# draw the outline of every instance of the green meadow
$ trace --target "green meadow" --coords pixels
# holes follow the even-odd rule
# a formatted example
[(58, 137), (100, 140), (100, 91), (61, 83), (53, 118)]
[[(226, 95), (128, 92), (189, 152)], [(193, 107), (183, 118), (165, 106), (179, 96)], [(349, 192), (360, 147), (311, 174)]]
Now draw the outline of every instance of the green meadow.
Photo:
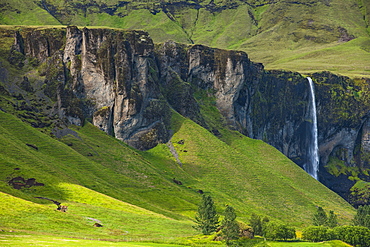
[(10, 235), (0, 234), (0, 245), (5, 247), (6, 246), (60, 246), (77, 247), (92, 246), (111, 247), (109, 246), (116, 247), (114, 246), (121, 247), (125, 246), (130, 247), (179, 247), (184, 245), (156, 243), (144, 242), (127, 242), (129, 241), (122, 242), (118, 242), (102, 240), (94, 240), (80, 239), (66, 238), (46, 236), (41, 235), (37, 236), (33, 235)]
[[(202, 196), (196, 191), (201, 190), (213, 197), (221, 216), (226, 204), (231, 205), (237, 210), (238, 220), (246, 225), (251, 214), (255, 213), (301, 228), (311, 223), (311, 217), (317, 205), (336, 212), (342, 224), (349, 223), (355, 212), (349, 204), (315, 180), (274, 148), (261, 141), (250, 139), (237, 133), (223, 129), (224, 142), (217, 138), (208, 131), (188, 119), (173, 112), (173, 128), (175, 132), (171, 140), (181, 162), (180, 166), (166, 144), (159, 145), (153, 149), (143, 152), (136, 151), (120, 141), (102, 132), (88, 122), (82, 127), (70, 127), (74, 134), (67, 135), (60, 139), (47, 135), (29, 126), (10, 114), (0, 112), (0, 166), (2, 171), (0, 179), (0, 229), (24, 234), (47, 235), (58, 237), (101, 239), (116, 241), (147, 241), (165, 243), (186, 243), (199, 233), (193, 229), (195, 212)], [(28, 179), (34, 178), (45, 186), (35, 186), (18, 190), (7, 184), (8, 180), (18, 176)], [(68, 212), (59, 212), (51, 201), (35, 197), (45, 197), (59, 202), (68, 207)], [(181, 181), (182, 185), (174, 184), (173, 177)], [(96, 222), (102, 223), (103, 227), (93, 227)], [(32, 144), (36, 149), (26, 144)]]
[[(119, 247), (123, 246), (130, 247), (170, 247), (193, 246), (205, 246), (205, 244), (198, 244), (198, 245), (193, 242), (185, 241), (181, 244), (165, 243), (141, 242), (116, 241), (102, 240), (75, 239), (71, 238), (66, 238), (54, 236), (37, 235), (17, 234), (0, 234), (0, 242), (1, 246), (63, 246), (73, 247), (88, 246), (115, 247), (115, 246)], [(263, 246), (274, 247), (349, 247), (351, 246), (340, 241), (331, 241), (316, 243), (295, 241), (297, 242), (274, 242), (270, 241), (264, 242)], [(222, 243), (208, 243), (206, 246), (212, 247), (223, 246)]]

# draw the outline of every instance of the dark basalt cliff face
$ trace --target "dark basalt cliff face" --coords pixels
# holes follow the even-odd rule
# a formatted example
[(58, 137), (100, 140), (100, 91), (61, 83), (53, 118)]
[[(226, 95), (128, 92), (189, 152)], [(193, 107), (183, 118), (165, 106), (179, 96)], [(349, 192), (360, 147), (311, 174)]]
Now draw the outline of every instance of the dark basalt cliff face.
[(86, 117), (97, 127), (136, 148), (144, 150), (152, 148), (159, 142), (166, 142), (169, 138), (169, 126), (170, 109), (160, 92), (152, 40), (143, 31), (136, 31), (118, 32), (113, 30), (95, 29), (79, 29), (75, 27), (70, 27), (66, 29), (52, 30), (36, 30), (28, 32), (22, 36), (17, 32), (14, 48), (19, 52), (27, 56), (36, 58), (40, 64), (40, 76), (45, 76), (45, 94), (55, 101), (59, 117), (72, 124), (81, 125)]
[[(170, 122), (171, 108), (213, 132), (201, 112), (200, 107), (194, 95), (195, 91), (203, 90), (215, 97), (215, 103), (229, 128), (236, 130), (252, 138), (260, 139), (274, 146), (299, 165), (303, 166), (307, 159), (307, 150), (312, 140), (310, 136), (311, 127), (309, 85), (307, 79), (298, 73), (282, 71), (265, 71), (262, 65), (251, 62), (245, 52), (215, 49), (199, 45), (188, 46), (169, 41), (165, 43), (154, 45), (148, 34), (142, 31), (128, 31), (69, 27), (65, 29), (25, 30), (15, 33), (15, 42), (8, 60), (16, 66), (23, 66), (22, 56), (28, 61), (36, 59), (36, 67), (39, 74), (31, 80), (43, 85), (38, 88), (33, 86), (39, 94), (47, 96), (54, 105), (47, 114), (55, 114), (66, 123), (81, 125), (85, 119), (90, 120), (95, 126), (138, 149), (145, 150), (152, 148), (159, 143), (167, 142), (171, 136)], [(326, 185), (346, 198), (354, 182), (348, 179), (352, 172), (360, 173), (370, 167), (367, 154), (370, 150), (369, 93), (369, 81), (364, 79), (353, 80), (323, 72), (310, 75), (315, 82), (318, 118), (320, 168), (319, 179)], [(14, 94), (14, 83), (9, 79), (4, 79), (3, 84), (7, 92)], [(33, 76), (25, 74), (25, 79)]]

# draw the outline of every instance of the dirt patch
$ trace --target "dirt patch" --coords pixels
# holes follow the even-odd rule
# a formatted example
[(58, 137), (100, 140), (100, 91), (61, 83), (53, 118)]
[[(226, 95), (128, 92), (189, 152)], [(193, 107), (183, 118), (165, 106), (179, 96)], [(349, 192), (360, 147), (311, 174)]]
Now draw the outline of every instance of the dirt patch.
[(26, 179), (20, 176), (16, 176), (18, 177), (11, 178), (7, 183), (15, 189), (30, 188), (34, 186), (44, 186), (44, 183), (41, 183), (37, 182), (35, 178), (32, 178)]

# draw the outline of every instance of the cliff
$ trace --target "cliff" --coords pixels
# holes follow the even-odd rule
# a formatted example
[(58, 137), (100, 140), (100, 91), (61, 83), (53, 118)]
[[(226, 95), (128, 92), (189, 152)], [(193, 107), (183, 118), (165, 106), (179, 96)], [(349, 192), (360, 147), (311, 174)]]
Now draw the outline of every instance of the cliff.
[(88, 26), (105, 26), (115, 28), (138, 29), (147, 31), (155, 43), (164, 42), (170, 39), (180, 43), (199, 44), (225, 49), (235, 49), (245, 51), (253, 61), (261, 62), (269, 69), (281, 69), (301, 72), (306, 74), (315, 71), (327, 70), (353, 77), (369, 77), (367, 66), (370, 62), (368, 51), (369, 43), (369, 36), (368, 31), (370, 2), (355, 0), (299, 0), (293, 1), (271, 0), (243, 0), (211, 1), (199, 0), (195, 1), (175, 0), (122, 1), (118, 0), (103, 1), (91, 0), (45, 0), (32, 2), (23, 0), (17, 1), (3, 0), (0, 25), (65, 25)]
[[(202, 45), (183, 45), (171, 41), (154, 45), (149, 35), (143, 31), (130, 31), (110, 29), (81, 29), (71, 26), (66, 28), (52, 29), (24, 29), (7, 35), (14, 35), (14, 44), (6, 59), (21, 72), (13, 77), (3, 75), (11, 73), (3, 66), (1, 80), (4, 91), (24, 101), (22, 110), (36, 111), (41, 115), (48, 116), (51, 122), (45, 125), (45, 119), (38, 118), (32, 122), (35, 127), (51, 126), (54, 134), (69, 124), (81, 125), (86, 120), (91, 121), (98, 128), (140, 150), (146, 150), (170, 140), (173, 130), (171, 126), (171, 113), (172, 109), (200, 124), (222, 139), (222, 134), (209, 119), (199, 99), (200, 92), (214, 99), (214, 105), (223, 117), (223, 127), (234, 129), (249, 137), (263, 140), (275, 147), (300, 166), (306, 164), (308, 146), (311, 142), (311, 130), (309, 86), (307, 79), (298, 73), (283, 71), (265, 71), (262, 64), (251, 62), (245, 52), (210, 48)], [(347, 178), (354, 175), (366, 180), (366, 172), (369, 167), (368, 159), (370, 126), (369, 117), (369, 81), (364, 79), (353, 80), (326, 72), (310, 74), (315, 83), (318, 124), (320, 165), (319, 180), (348, 200), (349, 190), (355, 182)], [(31, 99), (44, 99), (44, 104), (38, 105)], [(22, 114), (23, 118), (29, 121), (31, 114)], [(21, 109), (19, 105), (12, 108)]]

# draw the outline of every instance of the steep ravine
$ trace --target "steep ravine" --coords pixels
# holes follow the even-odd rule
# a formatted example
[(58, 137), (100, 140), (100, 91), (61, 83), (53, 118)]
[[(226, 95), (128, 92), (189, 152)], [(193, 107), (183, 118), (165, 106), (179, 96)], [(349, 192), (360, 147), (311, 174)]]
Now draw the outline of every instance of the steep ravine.
[[(147, 33), (142, 31), (128, 31), (109, 29), (81, 29), (71, 26), (66, 28), (54, 29), (24, 29), (19, 32), (13, 32), (15, 42), (7, 59), (25, 73), (14, 78), (1, 76), (4, 90), (15, 96), (27, 99), (28, 91), (21, 89), (20, 77), (27, 78), (34, 90), (33, 94), (48, 98), (53, 103), (44, 115), (57, 116), (63, 123), (80, 125), (87, 119), (104, 131), (140, 150), (147, 150), (160, 143), (168, 142), (172, 133), (170, 126), (171, 108), (215, 133), (202, 113), (195, 95), (195, 91), (203, 91), (215, 98), (215, 104), (224, 118), (226, 126), (252, 138), (264, 140), (278, 149), (297, 164), (302, 167), (308, 158), (308, 147), (312, 122), (309, 113), (309, 85), (307, 79), (298, 73), (283, 71), (265, 71), (262, 64), (252, 63), (245, 52), (216, 49), (200, 45), (186, 45), (170, 42), (155, 45)], [(325, 72), (310, 75), (315, 83), (318, 127), (318, 140), (320, 161), (319, 180), (347, 199), (349, 190), (355, 182), (348, 179), (354, 171), (362, 175), (369, 166), (367, 154), (370, 150), (369, 95), (369, 80), (363, 79), (354, 80)], [(29, 65), (30, 61), (34, 61), (33, 69), (26, 70), (23, 64)], [(339, 160), (342, 166), (332, 162), (332, 160)], [(7, 69), (5, 66), (1, 71), (4, 75)]]

